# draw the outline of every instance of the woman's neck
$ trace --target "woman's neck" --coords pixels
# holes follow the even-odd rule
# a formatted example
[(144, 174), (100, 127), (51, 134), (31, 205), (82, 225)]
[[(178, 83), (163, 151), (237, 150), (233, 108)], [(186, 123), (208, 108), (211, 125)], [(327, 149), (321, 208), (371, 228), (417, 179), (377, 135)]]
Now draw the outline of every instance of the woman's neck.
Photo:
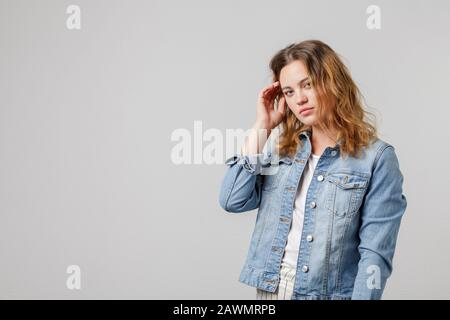
[(334, 131), (334, 133), (329, 132), (325, 132), (313, 126), (312, 130), (311, 141), (312, 149), (312, 153), (316, 155), (321, 155), (326, 148), (329, 147), (333, 147), (336, 145), (337, 141), (337, 135)]

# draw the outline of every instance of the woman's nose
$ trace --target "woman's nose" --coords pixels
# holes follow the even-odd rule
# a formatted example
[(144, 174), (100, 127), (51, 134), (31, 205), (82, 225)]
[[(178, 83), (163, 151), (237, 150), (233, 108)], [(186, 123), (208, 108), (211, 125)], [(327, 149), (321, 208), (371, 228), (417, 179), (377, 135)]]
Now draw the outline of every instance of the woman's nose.
[(297, 104), (299, 105), (303, 105), (308, 100), (306, 95), (304, 93), (300, 92), (297, 95)]

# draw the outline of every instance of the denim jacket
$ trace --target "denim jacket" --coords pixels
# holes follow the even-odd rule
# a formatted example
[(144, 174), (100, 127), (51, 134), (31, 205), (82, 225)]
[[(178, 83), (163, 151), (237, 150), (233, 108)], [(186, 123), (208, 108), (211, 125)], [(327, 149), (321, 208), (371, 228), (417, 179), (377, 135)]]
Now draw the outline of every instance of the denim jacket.
[[(350, 157), (340, 158), (339, 142), (333, 147), (327, 147), (320, 157), (307, 192), (303, 227), (296, 270), (293, 299), (381, 299), (386, 282), (392, 271), (393, 256), (401, 220), (407, 205), (406, 197), (402, 192), (403, 178), (394, 147), (379, 138), (369, 146), (364, 148), (362, 158)], [(253, 157), (236, 154), (224, 162), (228, 167), (221, 185), (219, 200), (220, 206), (228, 213), (241, 213), (258, 208), (255, 225), (245, 263), (239, 277), (239, 282), (271, 292), (276, 292), (279, 280), (279, 272), (292, 218), (295, 198), (300, 179), (311, 152), (311, 131), (304, 131), (300, 135), (304, 145), (298, 147), (295, 157), (276, 157), (274, 161), (270, 152)], [(274, 174), (263, 174), (263, 169), (275, 168)]]

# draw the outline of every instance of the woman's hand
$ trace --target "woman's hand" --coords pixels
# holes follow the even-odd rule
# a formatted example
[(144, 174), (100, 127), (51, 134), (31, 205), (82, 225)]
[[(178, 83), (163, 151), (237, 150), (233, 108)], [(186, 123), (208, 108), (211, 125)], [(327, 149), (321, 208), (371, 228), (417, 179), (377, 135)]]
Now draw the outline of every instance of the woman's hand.
[[(249, 135), (241, 151), (242, 155), (253, 155), (261, 153), (263, 148), (272, 129), (276, 127), (282, 120), (286, 111), (285, 99), (281, 91), (279, 81), (277, 81), (262, 89), (259, 94), (257, 104), (257, 112), (256, 121), (252, 127)], [(275, 110), (275, 103), (277, 108)]]
[(277, 126), (282, 120), (284, 116), (286, 111), (286, 107), (284, 95), (282, 94), (279, 81), (276, 81), (261, 90), (258, 96), (257, 107), (256, 125), (261, 128), (264, 128), (268, 130), (271, 130)]

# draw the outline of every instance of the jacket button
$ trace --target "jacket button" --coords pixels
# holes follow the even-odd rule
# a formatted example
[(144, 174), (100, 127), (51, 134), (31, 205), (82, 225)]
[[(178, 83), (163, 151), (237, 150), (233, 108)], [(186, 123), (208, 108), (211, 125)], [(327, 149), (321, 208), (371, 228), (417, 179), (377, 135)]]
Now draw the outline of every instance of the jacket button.
[(309, 269), (308, 266), (304, 265), (303, 267), (302, 265), (302, 272), (307, 273)]
[(336, 151), (332, 151), (331, 154), (331, 156), (336, 156), (337, 152)]
[(283, 250), (283, 248), (274, 246), (272, 247), (272, 251), (277, 252), (282, 252)]
[(308, 242), (312, 242), (313, 240), (313, 236), (312, 235), (308, 235), (306, 238), (306, 239)]
[(324, 179), (323, 175), (319, 175), (317, 178), (318, 181), (323, 181)]
[(311, 209), (312, 208), (315, 208), (316, 206), (316, 202), (312, 201), (310, 204)]
[(288, 223), (290, 221), (289, 217), (281, 216), (280, 219), (281, 222)]

